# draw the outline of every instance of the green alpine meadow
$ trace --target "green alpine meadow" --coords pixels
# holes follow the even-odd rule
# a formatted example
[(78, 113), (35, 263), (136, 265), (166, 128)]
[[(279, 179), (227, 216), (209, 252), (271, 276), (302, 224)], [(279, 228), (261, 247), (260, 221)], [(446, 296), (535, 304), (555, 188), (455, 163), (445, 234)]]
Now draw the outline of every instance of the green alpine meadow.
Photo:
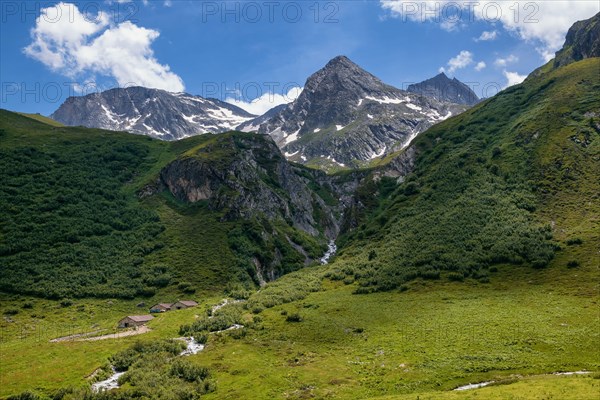
[[(51, 116), (0, 109), (0, 398), (14, 400), (238, 399), (501, 400), (592, 400), (600, 394), (600, 13), (572, 25), (554, 58), (491, 97), (480, 98), (467, 85), (443, 73), (403, 90), (387, 84), (341, 55), (309, 77), (297, 99), (259, 114), (218, 99), (142, 85), (67, 98)], [(82, 51), (91, 52), (115, 26)], [(471, 43), (491, 43), (492, 32)], [(173, 79), (167, 66), (160, 79)], [(155, 3), (141, 7), (177, 7)]]

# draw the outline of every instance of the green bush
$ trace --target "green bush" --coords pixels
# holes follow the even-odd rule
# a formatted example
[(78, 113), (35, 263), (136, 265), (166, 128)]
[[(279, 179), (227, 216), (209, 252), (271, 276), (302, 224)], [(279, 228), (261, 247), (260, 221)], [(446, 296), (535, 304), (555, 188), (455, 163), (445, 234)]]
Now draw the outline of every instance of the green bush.
[(293, 323), (301, 322), (303, 321), (303, 317), (298, 313), (293, 313), (286, 316), (286, 322), (295, 322)]
[(169, 374), (174, 377), (184, 380), (188, 382), (200, 382), (206, 380), (210, 375), (209, 370), (206, 368), (198, 366), (189, 362), (188, 360), (179, 358), (172, 362), (170, 367)]

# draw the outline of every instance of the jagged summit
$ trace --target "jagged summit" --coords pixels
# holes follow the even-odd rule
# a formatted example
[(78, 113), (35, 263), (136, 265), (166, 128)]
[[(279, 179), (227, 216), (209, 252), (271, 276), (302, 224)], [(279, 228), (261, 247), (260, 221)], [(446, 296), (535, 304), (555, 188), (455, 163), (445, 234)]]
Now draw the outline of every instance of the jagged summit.
[(426, 96), (431, 97), (439, 101), (444, 101), (471, 106), (479, 102), (478, 96), (465, 84), (460, 81), (456, 78), (450, 79), (443, 71), (434, 77), (417, 84), (410, 85), (407, 89), (408, 91)]
[(385, 83), (344, 56), (338, 56), (331, 60), (321, 69), (310, 76), (305, 83), (303, 91), (297, 99), (267, 121), (259, 125), (258, 132), (272, 136), (288, 157), (294, 161), (320, 167), (349, 167), (358, 166), (408, 144), (418, 133), (437, 122), (463, 111), (464, 107), (442, 102), (398, 89)]

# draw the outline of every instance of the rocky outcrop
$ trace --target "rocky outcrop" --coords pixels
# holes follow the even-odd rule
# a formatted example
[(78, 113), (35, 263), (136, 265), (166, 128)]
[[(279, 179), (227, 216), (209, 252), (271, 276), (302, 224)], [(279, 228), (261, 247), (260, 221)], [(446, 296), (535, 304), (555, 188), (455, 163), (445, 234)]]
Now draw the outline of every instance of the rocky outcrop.
[[(319, 235), (320, 231), (330, 239), (337, 235), (338, 229), (334, 210), (314, 191), (309, 186), (312, 182), (316, 182), (316, 177), (325, 176), (322, 172), (308, 170), (288, 163), (272, 140), (267, 136), (243, 133), (230, 133), (211, 137), (191, 154), (180, 158), (166, 166), (160, 173), (160, 184), (166, 188), (179, 200), (190, 203), (206, 201), (212, 209), (223, 211), (226, 219), (245, 219), (260, 215), (271, 220), (279, 219), (313, 236)], [(324, 216), (324, 220), (316, 220), (315, 215)]]
[(593, 17), (587, 20), (577, 22), (569, 29), (564, 46), (556, 55), (554, 62), (554, 67), (557, 68), (578, 61), (588, 58), (596, 57), (600, 57), (600, 12)]
[(103, 92), (77, 97), (69, 97), (51, 117), (55, 120), (69, 126), (81, 126), (121, 131), (146, 135), (164, 140), (175, 140), (199, 134), (224, 132), (232, 129), (242, 123), (256, 117), (235, 106), (215, 99), (208, 99), (184, 93), (172, 93), (161, 90), (138, 87), (131, 87), (123, 89), (113, 89)]

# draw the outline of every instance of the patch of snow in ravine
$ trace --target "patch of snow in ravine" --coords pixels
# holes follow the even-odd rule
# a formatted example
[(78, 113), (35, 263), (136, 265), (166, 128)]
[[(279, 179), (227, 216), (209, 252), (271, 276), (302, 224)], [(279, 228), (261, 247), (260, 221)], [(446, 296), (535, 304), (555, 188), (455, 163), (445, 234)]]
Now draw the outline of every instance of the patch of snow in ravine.
[(291, 134), (285, 138), (285, 145), (286, 145), (297, 140), (298, 138), (298, 134), (300, 130), (299, 130)]
[(105, 105), (101, 104), (101, 107), (104, 111), (107, 118), (112, 122), (116, 124), (118, 124), (118, 122), (114, 117), (114, 115)]
[(413, 128), (411, 135), (403, 145), (402, 148), (403, 149), (407, 148), (414, 139), (418, 136), (419, 133), (420, 132), (414, 129)]
[(316, 130), (315, 128), (313, 132), (316, 133), (320, 132), (322, 130), (320, 128), (316, 128)]
[(191, 116), (186, 116), (186, 115), (182, 113), (181, 116), (182, 114), (183, 119), (190, 123), (195, 124), (196, 122), (195, 123), (194, 118), (197, 117), (193, 115)]
[(423, 109), (419, 106), (415, 105), (411, 103), (406, 104), (407, 107), (413, 110), (417, 111), (421, 111)]
[(385, 96), (381, 99), (369, 96), (366, 96), (366, 99), (371, 100), (377, 102), (381, 104), (400, 104), (405, 102), (408, 100), (404, 99), (392, 98)]
[(387, 148), (387, 146), (384, 146), (378, 153), (374, 153), (370, 158), (372, 160), (376, 158), (380, 157), (384, 155)]
[(336, 130), (339, 131), (340, 131), (346, 127), (341, 125), (336, 125)]
[(358, 106), (361, 106), (362, 102), (363, 104), (364, 99), (359, 99), (358, 104)]
[(292, 157), (299, 153), (300, 150), (295, 151), (297, 152), (291, 153), (285, 152), (285, 156), (288, 157)]
[(371, 114), (367, 114), (367, 116), (369, 119), (373, 119), (374, 118)]

